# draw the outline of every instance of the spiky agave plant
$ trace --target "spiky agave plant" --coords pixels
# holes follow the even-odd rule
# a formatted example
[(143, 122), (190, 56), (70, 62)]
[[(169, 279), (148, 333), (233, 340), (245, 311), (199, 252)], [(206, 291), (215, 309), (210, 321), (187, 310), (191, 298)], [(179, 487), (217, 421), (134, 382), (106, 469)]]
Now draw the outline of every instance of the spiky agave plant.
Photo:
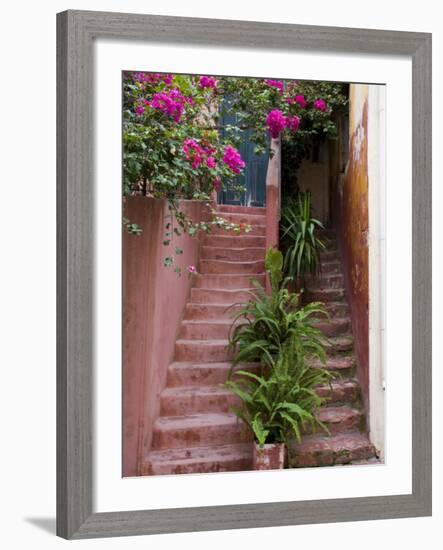
[(231, 329), (229, 347), (235, 351), (231, 374), (236, 365), (243, 362), (258, 362), (263, 365), (273, 365), (278, 358), (285, 343), (290, 340), (297, 341), (303, 355), (318, 359), (324, 363), (325, 359), (325, 351), (324, 347), (326, 340), (321, 331), (314, 326), (313, 321), (318, 320), (318, 316), (329, 316), (320, 302), (313, 302), (301, 307), (299, 295), (288, 290), (287, 286), (289, 279), (283, 279), (282, 265), (283, 261), (282, 253), (275, 249), (270, 249), (267, 253), (265, 260), (265, 270), (269, 275), (271, 286), (271, 293), (267, 294), (265, 289), (256, 279), (251, 280), (256, 290), (252, 294), (251, 299), (238, 310)]

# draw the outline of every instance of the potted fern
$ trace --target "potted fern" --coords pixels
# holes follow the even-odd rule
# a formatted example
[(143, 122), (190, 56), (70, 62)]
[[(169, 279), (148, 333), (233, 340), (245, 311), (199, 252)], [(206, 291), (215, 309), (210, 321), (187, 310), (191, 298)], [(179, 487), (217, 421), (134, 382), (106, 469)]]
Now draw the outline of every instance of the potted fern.
[(295, 334), (282, 346), (282, 350), (277, 360), (270, 365), (264, 366), (258, 374), (244, 370), (237, 370), (235, 380), (229, 379), (224, 385), (241, 399), (241, 406), (231, 409), (250, 429), (254, 437), (253, 465), (254, 469), (279, 469), (284, 467), (285, 450), (289, 448), (288, 442), (293, 439), (300, 441), (304, 430), (308, 427), (314, 432), (319, 425), (327, 431), (316, 415), (316, 411), (325, 402), (315, 391), (316, 385), (328, 383), (332, 375), (324, 369), (310, 366), (307, 362), (303, 346)]
[[(248, 426), (254, 437), (254, 469), (268, 469), (283, 468), (285, 449), (291, 437), (300, 440), (304, 429), (310, 426), (313, 431), (320, 423), (315, 413), (324, 401), (314, 390), (317, 385), (329, 382), (331, 374), (324, 369), (310, 366), (310, 359), (316, 358), (325, 363), (324, 336), (311, 322), (320, 315), (327, 315), (321, 303), (313, 303), (300, 307), (298, 294), (289, 292), (287, 286), (289, 279), (283, 279), (283, 258), (280, 251), (270, 248), (265, 259), (265, 268), (271, 281), (271, 294), (267, 294), (263, 287), (254, 279), (255, 295), (236, 314), (229, 345), (236, 351), (229, 378), (224, 385), (240, 399), (242, 406), (231, 409)], [(237, 369), (238, 363), (254, 362), (259, 364), (259, 372), (253, 372)]]

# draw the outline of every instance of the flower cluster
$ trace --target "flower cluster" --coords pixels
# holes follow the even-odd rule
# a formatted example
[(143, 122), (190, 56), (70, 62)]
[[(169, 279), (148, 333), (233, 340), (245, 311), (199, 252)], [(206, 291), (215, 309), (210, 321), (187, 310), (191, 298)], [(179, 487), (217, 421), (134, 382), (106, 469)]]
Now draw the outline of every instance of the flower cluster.
[(227, 145), (224, 149), (223, 161), (230, 169), (234, 174), (239, 174), (244, 167), (245, 167), (245, 163), (242, 159), (240, 154), (232, 145)]
[(282, 112), (278, 109), (272, 109), (267, 116), (266, 121), (268, 128), (270, 134), (273, 139), (278, 138), (283, 129), (286, 127), (286, 118)]
[(175, 122), (180, 122), (186, 104), (193, 104), (192, 98), (185, 97), (177, 89), (173, 89), (166, 92), (158, 92), (153, 95), (150, 105), (153, 109), (156, 109), (173, 118)]
[(210, 88), (215, 89), (216, 87), (216, 78), (203, 75), (201, 75), (199, 81), (199, 87), (203, 89), (206, 88)]
[(156, 84), (160, 82), (164, 82), (168, 86), (172, 83), (173, 75), (171, 74), (152, 73), (134, 72), (132, 76), (133, 81), (140, 84)]
[(301, 95), (297, 95), (294, 97), (289, 97), (285, 99), (286, 103), (291, 104), (295, 104), (295, 103), (299, 105), (301, 109), (305, 109), (307, 105), (307, 100), (306, 102), (305, 96), (300, 94)]
[(283, 82), (278, 80), (267, 79), (263, 81), (269, 86), (269, 87), (274, 88), (279, 91), (280, 94), (283, 94), (284, 88)]
[(313, 107), (317, 110), (324, 112), (328, 112), (328, 106), (324, 99), (319, 98), (313, 102)]
[(299, 129), (301, 118), (296, 115), (290, 116), (292, 115), (288, 115), (286, 118), (286, 126), (291, 132), (295, 132)]

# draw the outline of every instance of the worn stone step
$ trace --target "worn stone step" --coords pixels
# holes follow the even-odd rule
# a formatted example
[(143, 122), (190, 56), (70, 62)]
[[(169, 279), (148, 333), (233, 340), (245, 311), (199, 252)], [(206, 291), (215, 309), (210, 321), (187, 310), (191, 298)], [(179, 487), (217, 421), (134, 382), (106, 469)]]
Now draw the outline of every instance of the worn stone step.
[(154, 422), (152, 446), (152, 450), (200, 447), (204, 446), (219, 445), (222, 441), (225, 445), (248, 442), (252, 440), (252, 436), (246, 425), (242, 422), (232, 413), (211, 413), (180, 416), (160, 417)]
[(321, 397), (326, 398), (329, 405), (334, 404), (348, 404), (356, 402), (360, 396), (360, 385), (358, 381), (352, 378), (333, 380), (330, 384), (319, 385), (315, 389), (316, 393)]
[(202, 275), (207, 274), (238, 274), (242, 275), (247, 274), (247, 275), (264, 274), (264, 260), (248, 261), (208, 260), (201, 259), (199, 263), (199, 271)]
[(233, 304), (241, 304), (247, 302), (253, 298), (254, 289), (252, 287), (237, 290), (205, 288), (191, 288), (191, 300), (197, 304), (203, 304), (207, 305), (214, 304), (218, 306), (222, 305), (226, 307)]
[(266, 225), (266, 214), (258, 214), (239, 212), (218, 212), (217, 215), (229, 222), (240, 224), (261, 225)]
[(162, 416), (181, 416), (195, 414), (215, 412), (229, 412), (232, 406), (241, 406), (241, 402), (239, 398), (230, 391), (217, 385), (211, 386), (201, 386), (179, 387), (167, 388), (162, 391), (160, 401), (160, 411)]
[(323, 333), (327, 337), (333, 337), (338, 336), (344, 333), (348, 333), (351, 328), (351, 321), (349, 317), (340, 318), (336, 317), (328, 319), (322, 319), (314, 322), (313, 325)]
[(331, 273), (342, 273), (342, 269), (341, 262), (338, 260), (333, 260), (329, 261), (321, 261), (320, 264), (320, 270), (322, 274)]
[(208, 304), (208, 303), (189, 302), (185, 307), (183, 318), (185, 320), (204, 320), (227, 319), (231, 319), (231, 322), (240, 308), (241, 308), (241, 304), (212, 303)]
[(355, 370), (355, 358), (351, 355), (328, 355), (326, 359), (326, 363), (322, 364), (319, 360), (312, 360), (308, 362), (314, 367), (323, 368), (332, 372), (341, 377), (349, 377), (353, 375)]
[[(241, 236), (245, 235), (254, 236), (266, 236), (266, 225), (262, 224), (254, 224), (251, 226), (251, 230), (246, 233), (242, 231), (237, 235)], [(222, 227), (213, 226), (210, 232), (211, 235), (235, 235), (235, 232), (232, 230), (228, 230)]]
[(325, 346), (327, 353), (328, 353), (333, 355), (339, 353), (352, 351), (353, 347), (353, 337), (350, 335), (342, 335), (336, 337), (328, 338), (327, 343), (326, 341)]
[(320, 252), (320, 261), (324, 263), (332, 262), (336, 262), (340, 260), (340, 258), (339, 253), (337, 248), (330, 248), (328, 249)]
[(210, 259), (215, 260), (242, 261), (240, 262), (263, 260), (265, 256), (265, 247), (253, 247), (233, 248), (225, 247), (203, 246), (201, 249), (201, 253), (200, 258), (206, 260)]
[(204, 320), (186, 320), (182, 321), (179, 331), (179, 335), (180, 339), (199, 340), (228, 339), (234, 328), (232, 319), (208, 319)]
[(308, 277), (306, 281), (308, 287), (312, 287), (322, 289), (328, 289), (343, 288), (344, 284), (344, 279), (343, 274), (339, 272), (333, 273), (325, 272), (327, 273), (320, 273), (317, 275)]
[(265, 248), (266, 242), (265, 236), (256, 236), (249, 234), (232, 235), (227, 233), (223, 235), (218, 235), (206, 234), (203, 240), (204, 246), (216, 247), (231, 248), (231, 247), (242, 248), (256, 247)]
[(257, 273), (255, 274), (211, 274), (207, 273), (205, 274), (199, 274), (194, 277), (195, 284), (195, 288), (215, 289), (224, 290), (242, 290), (248, 288), (252, 288), (251, 279), (256, 279), (263, 287), (265, 283), (265, 275)]
[[(213, 362), (203, 363), (181, 362), (175, 362), (168, 366), (167, 387), (192, 386), (204, 386), (221, 384), (225, 382), (228, 378), (231, 367), (231, 362)], [(258, 364), (254, 363), (243, 363), (236, 366), (236, 370), (245, 370), (253, 372), (257, 372), (260, 368)]]
[(175, 348), (175, 361), (181, 361), (204, 362), (223, 362), (232, 360), (233, 355), (233, 351), (228, 349), (228, 339), (200, 340), (192, 340), (180, 339), (176, 341)]
[(186, 449), (177, 449), (161, 451), (151, 451), (143, 465), (141, 475), (165, 475), (199, 473), (225, 472), (232, 471), (246, 471), (252, 469), (252, 442), (232, 445), (216, 445), (209, 447), (197, 447)]
[(330, 317), (348, 317), (350, 314), (349, 310), (349, 306), (346, 300), (342, 301), (334, 302), (333, 301), (325, 303), (324, 306), (325, 309), (328, 313)]
[(342, 464), (347, 464), (359, 460), (367, 460), (375, 456), (376, 451), (366, 434), (358, 432), (350, 432), (337, 434), (331, 437), (318, 434), (307, 436), (299, 443), (292, 444), (289, 459), (291, 467), (305, 467), (330, 466)]
[(266, 215), (266, 207), (252, 207), (232, 205), (217, 205), (216, 212), (223, 213), (244, 213), (249, 214)]
[[(361, 430), (364, 426), (364, 417), (362, 411), (358, 409), (350, 407), (346, 405), (340, 406), (322, 406), (316, 415), (322, 423), (326, 426), (331, 434), (335, 434), (355, 430)], [(316, 433), (328, 433), (319, 427)], [(306, 427), (305, 433), (311, 433), (311, 427)]]
[(304, 300), (307, 302), (318, 301), (326, 303), (339, 301), (345, 299), (345, 292), (344, 288), (328, 288), (312, 287), (308, 287), (305, 292), (305, 296)]

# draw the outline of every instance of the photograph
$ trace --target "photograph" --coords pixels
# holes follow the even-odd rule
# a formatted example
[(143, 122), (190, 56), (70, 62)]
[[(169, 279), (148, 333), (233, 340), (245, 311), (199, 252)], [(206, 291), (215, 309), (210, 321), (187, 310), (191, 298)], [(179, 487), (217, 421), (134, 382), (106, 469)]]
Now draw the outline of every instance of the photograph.
[(372, 464), (383, 462), (382, 426), (370, 426), (370, 408), (384, 405), (370, 402), (370, 374), (369, 323), (371, 306), (369, 276), (369, 172), (379, 173), (383, 159), (380, 137), (370, 119), (384, 113), (384, 85), (124, 71), (122, 75), (123, 237), (123, 477)]

